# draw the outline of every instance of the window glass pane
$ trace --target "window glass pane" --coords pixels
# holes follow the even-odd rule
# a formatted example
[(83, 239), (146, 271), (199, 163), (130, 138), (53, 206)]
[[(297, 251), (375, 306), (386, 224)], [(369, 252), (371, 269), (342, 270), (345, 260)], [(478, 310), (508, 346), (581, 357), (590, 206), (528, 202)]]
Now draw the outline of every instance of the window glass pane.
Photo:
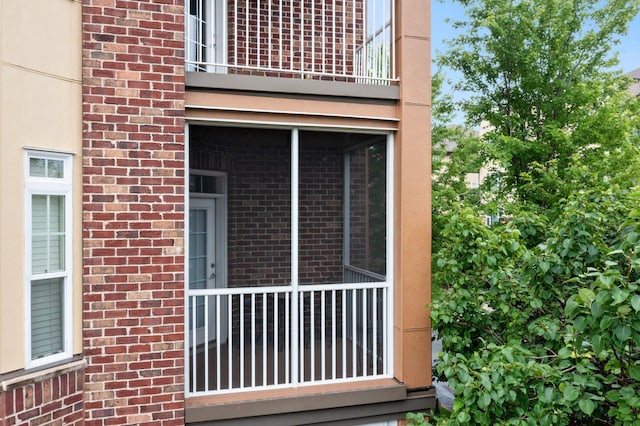
[(50, 232), (65, 232), (64, 221), (65, 214), (64, 207), (64, 196), (49, 196), (50, 210), (49, 209), (50, 225)]
[(32, 238), (32, 274), (40, 274), (48, 272), (47, 240), (46, 236), (35, 236), (35, 234)]
[(64, 196), (32, 195), (32, 273), (37, 274), (63, 271), (65, 268), (65, 253)]
[(47, 195), (32, 195), (32, 274), (46, 273), (48, 268), (48, 245), (47, 200)]
[(51, 160), (47, 160), (47, 177), (52, 178), (64, 178), (64, 164), (62, 160), (53, 160), (49, 159)]
[(29, 176), (34, 177), (46, 177), (46, 160), (41, 158), (30, 158), (30, 169)]
[(31, 337), (32, 359), (35, 359), (61, 352), (63, 351), (63, 318), (64, 278), (57, 278), (53, 279), (32, 281), (31, 290)]
[(32, 195), (32, 231), (33, 235), (41, 235), (46, 234), (48, 228), (47, 221), (47, 195)]
[(65, 270), (65, 235), (52, 235), (49, 241), (50, 251), (49, 250), (50, 256), (49, 268), (48, 272), (59, 272)]

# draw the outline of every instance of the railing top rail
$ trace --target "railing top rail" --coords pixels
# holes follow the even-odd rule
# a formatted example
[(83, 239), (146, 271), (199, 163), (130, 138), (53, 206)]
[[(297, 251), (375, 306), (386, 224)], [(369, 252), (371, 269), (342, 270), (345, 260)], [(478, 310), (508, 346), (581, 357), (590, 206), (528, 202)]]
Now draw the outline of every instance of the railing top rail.
[[(271, 286), (267, 287), (243, 287), (227, 288), (205, 289), (188, 289), (188, 296), (200, 296), (254, 294), (275, 293), (289, 293), (293, 290), (291, 286)], [(379, 282), (353, 283), (325, 284), (301, 284), (298, 288), (300, 292), (321, 291), (344, 290), (377, 289), (389, 287), (389, 283), (385, 281)]]

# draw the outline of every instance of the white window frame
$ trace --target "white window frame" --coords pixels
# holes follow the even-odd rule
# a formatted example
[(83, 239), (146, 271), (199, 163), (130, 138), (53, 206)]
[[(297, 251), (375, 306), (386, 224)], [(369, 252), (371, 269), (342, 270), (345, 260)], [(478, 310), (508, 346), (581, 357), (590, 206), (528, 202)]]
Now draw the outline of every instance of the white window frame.
[[(25, 184), (25, 226), (25, 291), (24, 320), (25, 326), (25, 350), (26, 368), (32, 368), (72, 358), (72, 325), (73, 321), (72, 302), (72, 263), (72, 230), (72, 218), (73, 214), (72, 205), (72, 154), (35, 150), (26, 150), (24, 166)], [(64, 271), (51, 273), (37, 274), (32, 274), (32, 195), (49, 195), (65, 197), (65, 216), (64, 220), (65, 228), (65, 258)], [(53, 278), (63, 278), (63, 339), (61, 352), (32, 360), (31, 331), (31, 295), (32, 281)], [(35, 158), (40, 159), (63, 161), (63, 178), (36, 177), (30, 176), (30, 160)]]
[[(227, 35), (228, 27), (227, 2), (220, 0), (197, 0), (197, 7), (201, 10), (195, 11), (190, 10), (190, 0), (185, 2), (185, 67), (187, 72), (204, 71), (214, 73), (227, 73)], [(199, 57), (198, 47), (204, 47), (205, 57)], [(204, 22), (204, 32), (200, 22)]]

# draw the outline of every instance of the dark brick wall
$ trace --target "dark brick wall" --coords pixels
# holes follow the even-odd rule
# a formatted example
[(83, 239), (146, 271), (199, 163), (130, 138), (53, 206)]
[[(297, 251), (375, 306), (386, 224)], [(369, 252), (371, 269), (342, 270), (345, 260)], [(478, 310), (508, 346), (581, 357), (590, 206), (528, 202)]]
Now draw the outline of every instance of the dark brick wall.
[(3, 426), (28, 424), (33, 425), (84, 425), (83, 386), (84, 373), (82, 368), (60, 374), (35, 379), (23, 384), (19, 383), (0, 393), (0, 425)]
[(121, 424), (175, 425), (184, 423), (184, 222), (184, 2), (180, 0), (129, 1), (125, 0), (83, 0), (83, 349), (88, 364), (85, 377), (85, 424), (90, 425)]

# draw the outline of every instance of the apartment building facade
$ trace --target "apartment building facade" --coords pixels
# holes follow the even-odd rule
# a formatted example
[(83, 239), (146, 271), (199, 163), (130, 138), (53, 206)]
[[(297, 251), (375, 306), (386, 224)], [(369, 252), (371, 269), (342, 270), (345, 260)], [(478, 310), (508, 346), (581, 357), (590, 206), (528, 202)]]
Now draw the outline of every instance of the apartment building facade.
[(429, 3), (424, 0), (225, 0), (108, 0), (0, 1), (0, 102), (0, 191), (0, 424), (127, 424), (373, 424), (398, 421), (407, 412), (433, 407), (436, 395), (431, 386), (431, 332), (425, 308), (430, 299), (430, 82)]

